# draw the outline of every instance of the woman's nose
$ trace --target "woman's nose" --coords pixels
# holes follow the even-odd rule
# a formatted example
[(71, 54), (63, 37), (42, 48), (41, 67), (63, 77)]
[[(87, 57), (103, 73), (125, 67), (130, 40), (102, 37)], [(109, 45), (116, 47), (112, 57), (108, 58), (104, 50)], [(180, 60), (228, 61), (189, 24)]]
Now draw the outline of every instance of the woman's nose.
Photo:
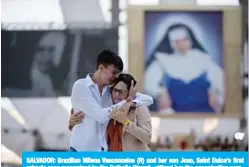
[(117, 90), (115, 93), (116, 98), (117, 97), (119, 96), (119, 92)]

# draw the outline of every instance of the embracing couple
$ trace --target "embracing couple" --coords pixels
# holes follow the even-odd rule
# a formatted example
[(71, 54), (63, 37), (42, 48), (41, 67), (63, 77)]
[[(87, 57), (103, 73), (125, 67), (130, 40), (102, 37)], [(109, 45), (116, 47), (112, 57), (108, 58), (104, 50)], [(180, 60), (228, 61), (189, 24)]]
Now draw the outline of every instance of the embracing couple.
[(69, 128), (72, 132), (72, 136), (70, 144), (70, 151), (149, 151), (148, 145), (150, 141), (152, 128), (150, 114), (147, 107), (153, 103), (153, 99), (148, 95), (136, 92), (136, 81), (130, 74), (120, 74), (123, 69), (123, 63), (121, 58), (115, 53), (109, 50), (103, 50), (98, 56), (96, 70), (93, 74), (89, 74), (86, 78), (80, 79), (75, 82), (72, 91), (71, 100), (73, 108), (70, 115)]

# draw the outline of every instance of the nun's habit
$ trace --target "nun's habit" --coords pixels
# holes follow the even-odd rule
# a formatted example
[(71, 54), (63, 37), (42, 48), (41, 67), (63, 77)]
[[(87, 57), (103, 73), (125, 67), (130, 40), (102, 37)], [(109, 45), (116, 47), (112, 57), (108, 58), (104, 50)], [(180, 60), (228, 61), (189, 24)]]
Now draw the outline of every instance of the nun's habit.
[[(183, 25), (178, 25), (168, 31), (163, 39), (149, 60), (145, 74), (145, 90), (155, 98), (162, 92), (162, 87), (166, 89), (172, 102), (172, 109), (176, 112), (214, 112), (213, 108), (210, 106), (208, 101), (209, 97), (209, 91), (214, 90), (218, 92), (220, 105), (224, 103), (224, 87), (223, 74), (222, 70), (211, 58), (196, 39), (190, 29)], [(193, 47), (183, 55), (180, 53), (175, 51), (174, 40), (190, 38)]]

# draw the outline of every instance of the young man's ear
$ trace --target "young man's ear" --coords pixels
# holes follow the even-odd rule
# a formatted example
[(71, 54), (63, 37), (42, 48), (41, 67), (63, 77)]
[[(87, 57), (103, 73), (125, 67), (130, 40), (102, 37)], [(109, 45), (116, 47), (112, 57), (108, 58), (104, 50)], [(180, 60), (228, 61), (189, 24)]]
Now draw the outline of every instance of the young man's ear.
[(101, 72), (104, 68), (104, 65), (100, 64), (97, 70), (101, 70)]

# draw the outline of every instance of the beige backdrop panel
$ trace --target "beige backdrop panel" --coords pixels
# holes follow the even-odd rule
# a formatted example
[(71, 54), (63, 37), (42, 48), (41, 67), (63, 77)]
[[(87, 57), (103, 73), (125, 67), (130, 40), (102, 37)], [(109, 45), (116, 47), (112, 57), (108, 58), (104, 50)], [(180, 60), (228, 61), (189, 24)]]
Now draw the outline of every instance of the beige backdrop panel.
[[(223, 11), (223, 54), (224, 62), (226, 95), (225, 108), (225, 115), (218, 115), (221, 117), (241, 117), (242, 111), (242, 100), (241, 77), (240, 71), (241, 49), (241, 38), (242, 34), (241, 25), (241, 11), (240, 7), (224, 7), (191, 6), (187, 6), (183, 7), (179, 6), (159, 5), (161, 6), (128, 6), (128, 50), (129, 60), (128, 69), (131, 74), (138, 80), (138, 87), (139, 91), (143, 91), (144, 79), (144, 24), (144, 12), (149, 10), (158, 11)], [(167, 117), (192, 117), (215, 116), (208, 114), (177, 114), (173, 115), (167, 115)]]

